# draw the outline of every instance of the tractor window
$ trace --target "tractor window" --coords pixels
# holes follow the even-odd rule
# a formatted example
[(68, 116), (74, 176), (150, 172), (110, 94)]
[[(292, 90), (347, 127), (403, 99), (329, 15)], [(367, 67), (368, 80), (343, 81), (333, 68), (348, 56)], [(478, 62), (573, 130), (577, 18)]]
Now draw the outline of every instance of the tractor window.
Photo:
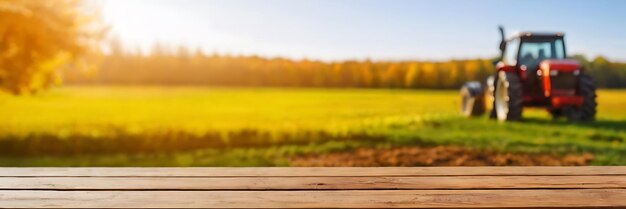
[(521, 45), (520, 54), (519, 59), (520, 65), (525, 65), (530, 68), (536, 67), (542, 61), (546, 59), (564, 59), (565, 57), (563, 42), (561, 39), (554, 39), (550, 40), (530, 40), (524, 41)]
[(555, 52), (556, 50), (555, 57), (557, 59), (565, 59), (565, 51), (563, 41), (562, 39), (559, 39), (555, 41)]
[(516, 65), (517, 63), (517, 55), (519, 47), (519, 39), (514, 39), (510, 41), (509, 42), (505, 51), (504, 59), (504, 63), (507, 65)]

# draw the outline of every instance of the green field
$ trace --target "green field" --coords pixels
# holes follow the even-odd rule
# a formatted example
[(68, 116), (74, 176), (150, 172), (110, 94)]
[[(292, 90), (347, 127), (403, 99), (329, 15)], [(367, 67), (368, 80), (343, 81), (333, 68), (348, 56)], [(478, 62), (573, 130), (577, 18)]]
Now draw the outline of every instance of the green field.
[(457, 146), (480, 150), (508, 153), (544, 154), (557, 156), (589, 153), (594, 156), (590, 164), (615, 165), (626, 165), (626, 90), (599, 90), (598, 120), (594, 123), (572, 124), (565, 121), (552, 121), (547, 112), (536, 109), (524, 110), (525, 121), (513, 123), (501, 123), (483, 118), (464, 119), (458, 115), (459, 100), (457, 91), (419, 90), (320, 89), (216, 88), (177, 87), (173, 88), (148, 87), (63, 87), (33, 96), (20, 96), (0, 95), (0, 166), (289, 166), (291, 156), (349, 151), (361, 147), (383, 148), (409, 146)]

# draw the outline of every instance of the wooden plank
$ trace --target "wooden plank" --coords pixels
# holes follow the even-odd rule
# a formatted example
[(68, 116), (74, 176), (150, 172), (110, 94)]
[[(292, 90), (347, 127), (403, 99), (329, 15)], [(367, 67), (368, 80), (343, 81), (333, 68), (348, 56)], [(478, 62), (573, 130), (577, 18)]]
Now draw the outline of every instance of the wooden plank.
[(626, 188), (626, 176), (561, 176), (557, 177), (551, 176), (477, 176), (433, 177), (426, 176), (424, 177), (232, 177), (212, 178), (208, 177), (192, 178), (137, 177), (27, 177), (0, 177), (0, 189), (5, 190), (135, 190), (343, 190), (366, 189), (497, 189), (530, 189), (535, 188), (570, 189), (579, 188), (583, 189), (616, 188)]
[(504, 208), (523, 207), (527, 208), (538, 207), (626, 207), (626, 190), (590, 189), (586, 190), (434, 190), (388, 190), (326, 191), (118, 191), (114, 192), (106, 191), (0, 191), (0, 208), (419, 208)]
[(149, 177), (236, 177), (247, 176), (251, 177), (288, 176), (489, 176), (508, 175), (541, 176), (568, 176), (626, 175), (626, 166), (587, 166), (585, 167), (342, 167), (338, 168), (318, 167), (302, 167), (286, 168), (282, 167), (264, 168), (109, 168), (0, 168), (0, 177), (52, 177), (56, 176), (69, 177), (79, 177), (83, 176), (106, 177), (142, 176)]

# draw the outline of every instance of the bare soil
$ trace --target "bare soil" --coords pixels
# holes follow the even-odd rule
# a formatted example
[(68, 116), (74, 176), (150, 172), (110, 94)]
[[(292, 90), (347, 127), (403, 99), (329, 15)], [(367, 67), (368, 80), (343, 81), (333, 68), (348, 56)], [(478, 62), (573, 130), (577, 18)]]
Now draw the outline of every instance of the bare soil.
[(410, 147), (388, 148), (361, 148), (350, 151), (305, 155), (293, 157), (290, 166), (580, 166), (589, 164), (593, 159), (593, 155), (588, 153), (579, 155), (571, 154), (560, 156), (545, 154), (500, 153), (495, 151), (490, 151), (478, 150), (455, 146), (439, 146), (435, 147)]

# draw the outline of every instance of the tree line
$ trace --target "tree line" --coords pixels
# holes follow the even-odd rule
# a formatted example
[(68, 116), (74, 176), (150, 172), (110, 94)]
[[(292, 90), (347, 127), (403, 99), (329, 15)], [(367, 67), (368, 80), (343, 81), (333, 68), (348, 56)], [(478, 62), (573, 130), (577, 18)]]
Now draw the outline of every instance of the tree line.
[(387, 61), (353, 60), (337, 62), (327, 62), (312, 60), (297, 60), (282, 58), (267, 58), (256, 56), (242, 56), (207, 54), (199, 50), (191, 50), (183, 46), (172, 49), (160, 44), (155, 44), (147, 55), (139, 52), (127, 52), (119, 41), (112, 41), (108, 47), (109, 53), (103, 56), (98, 71), (86, 73), (82, 71), (71, 70), (63, 72), (63, 78), (67, 84), (128, 85), (190, 85), (235, 86), (297, 87), (373, 88), (450, 88), (457, 87), (467, 80), (483, 80), (493, 72), (492, 60), (477, 59), (469, 60), (456, 60), (445, 62), (407, 61)]
[[(452, 60), (441, 62), (419, 61), (387, 61), (353, 60), (337, 62), (326, 62), (311, 60), (296, 60), (281, 58), (267, 58), (256, 56), (239, 56), (212, 54), (207, 54), (199, 50), (191, 50), (185, 47), (179, 47), (173, 50), (158, 43), (152, 48), (150, 54), (135, 53), (125, 51), (119, 42), (112, 42), (107, 55), (103, 56), (98, 71), (89, 73), (78, 71), (65, 71), (62, 76), (67, 84), (123, 85), (197, 85), (220, 86), (306, 87), (357, 88), (432, 88), (436, 89), (457, 88), (467, 81), (472, 80), (483, 81), (494, 72), (493, 59)], [(572, 57), (580, 60), (590, 74), (595, 77), (599, 87), (617, 88), (626, 87), (626, 63), (613, 63), (602, 57), (589, 61), (581, 55)]]

